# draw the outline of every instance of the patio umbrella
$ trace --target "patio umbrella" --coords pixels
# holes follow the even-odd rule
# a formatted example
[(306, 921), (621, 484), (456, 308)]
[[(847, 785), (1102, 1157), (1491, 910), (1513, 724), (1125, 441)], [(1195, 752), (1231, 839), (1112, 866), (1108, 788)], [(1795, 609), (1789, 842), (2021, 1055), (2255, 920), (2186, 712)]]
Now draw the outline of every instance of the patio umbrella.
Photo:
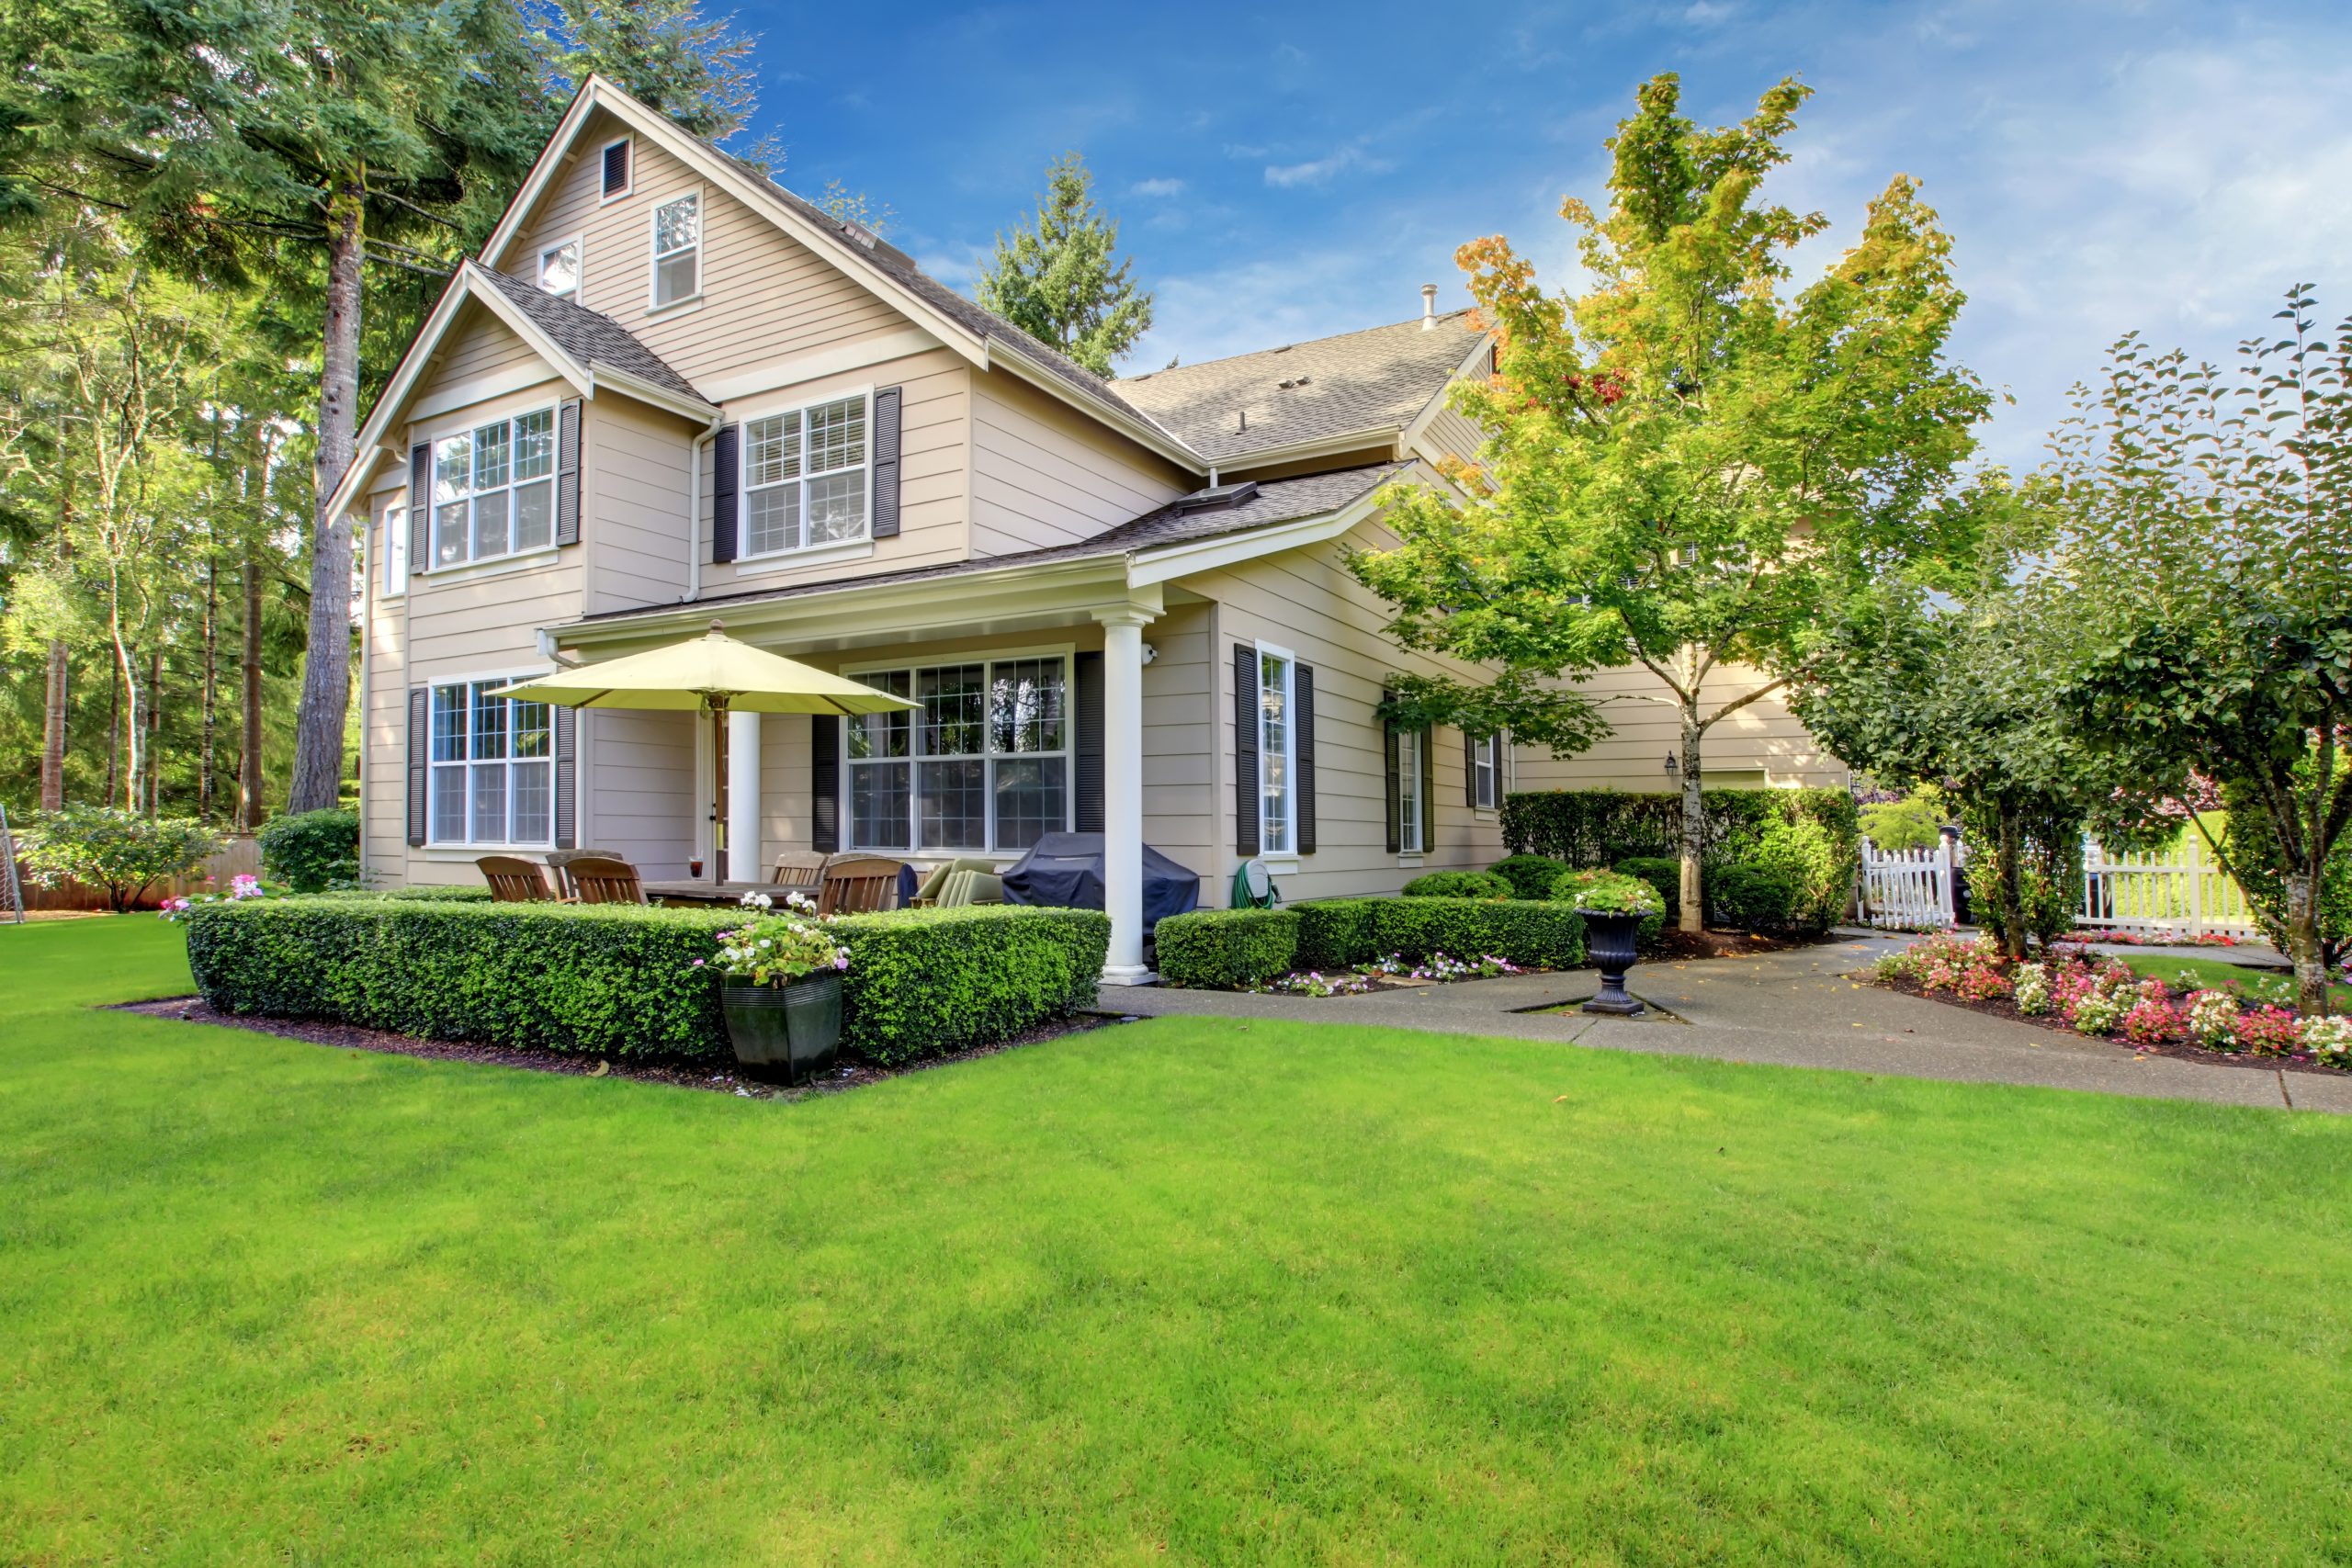
[(571, 668), (498, 689), (488, 695), (567, 706), (698, 712), (709, 715), (714, 725), (717, 762), (713, 880), (723, 880), (728, 799), (727, 716), (729, 711), (856, 716), (912, 709), (913, 702), (747, 645), (724, 634), (722, 622), (713, 619), (707, 636), (640, 653)]

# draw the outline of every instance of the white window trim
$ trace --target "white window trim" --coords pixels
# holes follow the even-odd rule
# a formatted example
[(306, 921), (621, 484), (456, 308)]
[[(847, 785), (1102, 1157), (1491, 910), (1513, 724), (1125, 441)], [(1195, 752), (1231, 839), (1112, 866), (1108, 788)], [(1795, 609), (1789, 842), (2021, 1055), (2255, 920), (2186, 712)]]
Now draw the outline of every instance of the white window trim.
[[(1259, 660), (1255, 687), (1259, 699), (1252, 706), (1258, 724), (1259, 787), (1258, 791), (1259, 842), (1261, 856), (1293, 860), (1297, 854), (1297, 739), (1295, 698), (1297, 655), (1289, 649), (1260, 639), (1253, 643)], [(1288, 807), (1288, 833), (1279, 849), (1271, 845), (1266, 807), (1267, 748), (1263, 703), (1264, 685), (1262, 661), (1268, 655), (1284, 660), (1283, 702), (1285, 717), (1283, 773)]]
[[(633, 195), (636, 165), (632, 136), (624, 136), (601, 144), (597, 151), (595, 168), (600, 192), (599, 206), (625, 199)], [(628, 177), (623, 187), (619, 191), (607, 194), (604, 193), (604, 168), (605, 153), (615, 145), (628, 145), (630, 149), (627, 159)]]
[[(647, 216), (648, 259), (649, 263), (646, 315), (667, 313), (702, 299), (708, 243), (707, 209), (705, 188), (698, 185), (650, 204)], [(659, 248), (659, 217), (663, 210), (689, 198), (695, 202), (696, 210), (696, 238), (693, 250), (695, 264), (694, 288), (688, 292), (667, 301), (659, 299), (659, 272), (662, 254)]]
[[(459, 581), (462, 575), (494, 575), (555, 558), (559, 547), (552, 537), (560, 503), (562, 421), (560, 402), (532, 404), (490, 419), (474, 419), (424, 439), (428, 453), (425, 497), (427, 563), (422, 569), (410, 562), (410, 577), (427, 576), (440, 581)], [(469, 554), (462, 560), (443, 565), (438, 562), (438, 507), (432, 491), (437, 478), (439, 443), (461, 434), (469, 439), (477, 430), (503, 421), (509, 425), (540, 412), (548, 413), (555, 448), (550, 473), (550, 539), (547, 545), (532, 545), (485, 557)], [(471, 455), (469, 451), (468, 542), (470, 552), (474, 533), (471, 479)], [(509, 537), (513, 538), (513, 480), (511, 476), (504, 489), (509, 497)]]
[[(770, 401), (743, 411), (739, 422), (742, 434), (737, 442), (737, 563), (814, 564), (871, 551), (874, 536), (874, 384), (868, 383), (814, 397), (802, 395)], [(749, 534), (751, 440), (747, 432), (753, 423), (852, 399), (863, 400), (866, 453), (861, 468), (865, 477), (865, 533), (853, 538), (753, 553), (741, 547)], [(806, 536), (807, 505), (804, 491), (801, 529)], [(885, 663), (873, 668), (885, 669), (907, 668), (900, 664)], [(807, 484), (808, 476), (805, 474), (786, 482)], [(753, 565), (752, 570), (781, 569)], [(806, 469), (806, 451), (804, 424), (803, 466)]]
[[(1483, 816), (1491, 816), (1499, 809), (1502, 796), (1502, 746), (1500, 731), (1473, 738), (1471, 762), (1471, 791), (1475, 810)], [(1487, 750), (1487, 777), (1489, 787), (1487, 799), (1482, 802), (1476, 800), (1476, 784), (1478, 773), (1477, 750), (1480, 746)]]
[[(579, 304), (584, 292), (585, 277), (585, 251), (584, 235), (577, 233), (539, 245), (535, 281), (550, 298), (568, 299)], [(547, 255), (568, 245), (573, 249), (575, 257), (575, 281), (571, 289), (560, 295), (546, 289), (544, 285), (545, 261)]]
[(387, 497), (381, 507), (380, 536), (384, 570), (379, 585), (381, 598), (387, 600), (401, 598), (407, 591), (410, 570), (408, 557), (411, 509), (405, 499), (396, 500)]
[[(1392, 729), (1391, 744), (1398, 749), (1397, 764), (1399, 783), (1396, 827), (1400, 861), (1408, 860), (1416, 865), (1428, 848), (1421, 842), (1425, 792), (1430, 784), (1425, 731), (1397, 728)], [(1403, 744), (1408, 736), (1412, 741), (1414, 795), (1412, 811), (1405, 810)]]
[[(1074, 831), (1077, 805), (1077, 764), (1080, 736), (1077, 707), (1076, 644), (1067, 643), (1029, 647), (969, 649), (841, 665), (838, 671), (846, 680), (875, 672), (904, 671), (976, 662), (991, 668), (998, 663), (1057, 658), (1063, 662), (1066, 736), (1061, 752), (1001, 753), (985, 750), (976, 755), (986, 763), (1003, 759), (1059, 756), (1066, 761), (1063, 831)], [(989, 788), (986, 849), (920, 847), (921, 803), (918, 768), (927, 759), (911, 750), (903, 761), (910, 766), (908, 849), (860, 846), (855, 840), (855, 823), (852, 808), (851, 771), (855, 764), (849, 755), (849, 721), (840, 726), (838, 759), (840, 838), (846, 851), (891, 855), (909, 860), (1018, 855), (1025, 851), (998, 847), (994, 789)], [(910, 710), (910, 725), (918, 722), (919, 710)]]
[[(548, 753), (544, 760), (549, 764), (549, 835), (546, 841), (449, 840), (435, 838), (437, 769), (460, 765), (469, 771), (475, 764), (470, 757), (463, 763), (438, 762), (433, 756), (434, 696), (442, 686), (463, 685), (469, 689), (467, 730), (470, 750), (472, 685), (508, 685), (550, 673), (548, 667), (542, 665), (535, 668), (486, 672), (475, 671), (423, 678), (419, 682), (427, 689), (425, 752), (426, 784), (425, 819), (427, 838), (423, 849), (433, 858), (464, 858), (501, 852), (546, 852), (553, 850), (557, 828), (556, 808), (557, 716), (551, 704), (548, 710)], [(516, 759), (509, 758), (508, 821), (510, 830), (513, 819), (512, 764)], [(470, 831), (472, 817), (469, 796), (466, 819)]]

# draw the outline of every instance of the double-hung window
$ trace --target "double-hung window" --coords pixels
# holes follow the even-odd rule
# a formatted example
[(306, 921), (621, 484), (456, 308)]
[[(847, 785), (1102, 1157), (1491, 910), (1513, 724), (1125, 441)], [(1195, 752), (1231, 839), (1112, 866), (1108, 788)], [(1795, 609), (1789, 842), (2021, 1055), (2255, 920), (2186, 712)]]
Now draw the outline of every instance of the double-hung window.
[(1019, 851), (1069, 825), (1071, 739), (1066, 660), (1057, 655), (867, 672), (856, 677), (872, 687), (917, 702), (919, 707), (845, 720), (845, 763), (850, 842), (859, 850)]
[(511, 682), (503, 679), (435, 685), (431, 695), (430, 841), (435, 844), (547, 846), (553, 839), (553, 739), (549, 707), (545, 704), (491, 697), (485, 694)]
[(442, 568), (548, 547), (553, 542), (556, 424), (554, 410), (545, 409), (491, 423), (435, 442), (433, 452), (433, 565)]
[(1396, 760), (1398, 852), (1403, 854), (1423, 853), (1423, 801), (1426, 789), (1424, 731), (1399, 728), (1393, 732)]
[(576, 298), (581, 281), (581, 242), (575, 238), (547, 247), (541, 251), (538, 262), (538, 284), (543, 291), (552, 296)]
[(655, 207), (652, 215), (652, 282), (650, 308), (658, 309), (693, 297), (700, 292), (700, 246), (699, 194), (681, 197)]
[(1490, 734), (1474, 739), (1470, 746), (1471, 788), (1473, 804), (1476, 809), (1490, 810), (1496, 807), (1499, 795), (1499, 735)]
[(743, 556), (755, 557), (865, 538), (869, 531), (869, 426), (867, 397), (860, 395), (748, 421), (744, 424), (742, 491), (744, 498)]
[(380, 542), (383, 567), (382, 592), (386, 597), (396, 597), (405, 592), (409, 570), (408, 554), (408, 512), (404, 505), (388, 502), (381, 510), (378, 536)]
[(1296, 821), (1294, 706), (1295, 659), (1286, 650), (1259, 646), (1259, 705), (1260, 842), (1262, 854), (1287, 855), (1296, 852), (1295, 828)]

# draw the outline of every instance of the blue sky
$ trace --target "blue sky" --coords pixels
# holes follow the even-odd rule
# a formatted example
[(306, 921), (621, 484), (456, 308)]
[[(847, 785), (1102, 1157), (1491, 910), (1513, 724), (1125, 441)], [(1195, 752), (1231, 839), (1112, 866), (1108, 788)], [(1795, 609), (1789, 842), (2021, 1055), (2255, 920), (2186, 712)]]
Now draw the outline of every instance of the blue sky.
[(1642, 79), (1668, 69), (1683, 76), (1686, 111), (1711, 124), (1740, 118), (1769, 82), (1792, 73), (1814, 87), (1775, 194), (1835, 223), (1799, 262), (1816, 271), (1855, 234), (1864, 204), (1898, 170), (1917, 176), (1957, 238), (1960, 276), (1971, 297), (1955, 352), (2015, 401), (1986, 437), (1988, 457), (2030, 465), (2075, 381), (2124, 330), (2217, 357), (2264, 324), (2288, 283), (2312, 281), (2340, 314), (2352, 299), (2352, 6), (1980, 1), (1887, 5), (1691, 0), (1668, 5), (1235, 6), (813, 5), (748, 2), (738, 20), (761, 35), (762, 125), (788, 143), (785, 183), (812, 194), (835, 177), (895, 207), (893, 238), (941, 279), (967, 289), (995, 233), (1032, 210), (1044, 165), (1063, 149), (1081, 149), (1158, 307), (1158, 324), (1125, 367), (1143, 370), (1409, 317), (1429, 280), (1448, 306), (1467, 302), (1452, 254), (1465, 238), (1506, 232), (1556, 286), (1575, 283), (1561, 195), (1600, 198), (1605, 139)]

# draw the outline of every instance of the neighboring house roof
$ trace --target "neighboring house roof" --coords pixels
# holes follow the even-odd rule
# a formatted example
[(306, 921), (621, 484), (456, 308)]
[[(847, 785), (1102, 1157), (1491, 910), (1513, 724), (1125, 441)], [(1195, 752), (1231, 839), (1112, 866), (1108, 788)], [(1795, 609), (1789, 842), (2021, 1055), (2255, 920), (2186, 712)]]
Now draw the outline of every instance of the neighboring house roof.
[(1401, 460), (1263, 483), (1238, 504), (1187, 511), (1216, 492), (1199, 491), (1078, 543), (928, 566), (781, 587), (702, 594), (686, 606), (661, 605), (601, 612), (582, 617), (582, 625), (726, 604), (768, 602), (831, 592), (1017, 569), (1206, 541), (1332, 513), (1365, 498), (1381, 486), (1416, 465)]
[(1404, 430), (1448, 385), (1485, 336), (1466, 310), (1434, 317), (1435, 326), (1426, 328), (1420, 319), (1119, 379), (1112, 389), (1205, 457), (1229, 465), (1235, 457), (1323, 443), (1359, 434), (1373, 438)]
[(553, 342), (581, 365), (592, 369), (600, 367), (616, 370), (690, 400), (707, 401), (691, 382), (613, 318), (571, 300), (549, 295), (529, 281), (482, 268), (480, 273)]

